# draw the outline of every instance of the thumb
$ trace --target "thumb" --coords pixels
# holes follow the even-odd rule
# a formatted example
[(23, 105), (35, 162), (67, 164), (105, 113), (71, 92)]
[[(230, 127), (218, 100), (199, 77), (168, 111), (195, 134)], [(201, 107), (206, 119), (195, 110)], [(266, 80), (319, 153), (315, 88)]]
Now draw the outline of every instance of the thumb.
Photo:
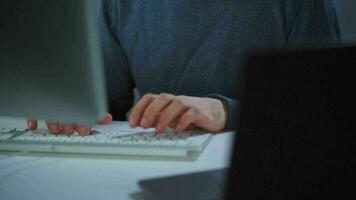
[(106, 113), (102, 119), (98, 121), (98, 124), (105, 125), (109, 124), (113, 121), (112, 116), (110, 113)]
[(27, 120), (27, 123), (29, 130), (36, 130), (37, 128), (37, 120), (33, 120), (31, 120), (33, 119)]

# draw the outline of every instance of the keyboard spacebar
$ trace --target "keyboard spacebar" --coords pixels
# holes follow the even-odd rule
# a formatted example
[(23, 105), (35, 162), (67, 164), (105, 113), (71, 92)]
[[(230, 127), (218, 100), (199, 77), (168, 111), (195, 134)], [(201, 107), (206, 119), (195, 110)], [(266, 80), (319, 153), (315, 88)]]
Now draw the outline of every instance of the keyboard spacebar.
[(99, 145), (101, 146), (87, 145), (77, 145), (55, 144), (2, 144), (2, 148), (9, 150), (22, 151), (31, 152), (52, 153), (75, 154), (114, 155), (142, 156), (172, 156), (183, 157), (187, 156), (189, 150), (182, 148), (170, 148), (150, 147), (148, 146), (144, 147), (134, 146), (136, 147), (126, 146), (105, 146)]

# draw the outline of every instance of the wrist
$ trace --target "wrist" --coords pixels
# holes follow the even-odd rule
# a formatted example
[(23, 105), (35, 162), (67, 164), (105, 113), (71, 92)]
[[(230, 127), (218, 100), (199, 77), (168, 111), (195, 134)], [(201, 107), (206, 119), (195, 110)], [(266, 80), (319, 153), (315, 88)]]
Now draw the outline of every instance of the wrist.
[(209, 98), (212, 103), (212, 110), (213, 112), (215, 125), (214, 132), (219, 132), (224, 130), (227, 124), (228, 116), (228, 103), (223, 100), (215, 98)]
[[(230, 113), (231, 111), (231, 106), (233, 106), (233, 111), (234, 109), (234, 104), (231, 105), (230, 99), (224, 96), (217, 94), (209, 94), (211, 95), (207, 95), (206, 97), (214, 99), (219, 101), (219, 104), (223, 106), (220, 106), (221, 109), (221, 107), (224, 108), (219, 110), (223, 110), (223, 116), (221, 113), (220, 118), (224, 118), (223, 121), (223, 126), (222, 130), (230, 130), (231, 128), (231, 120), (234, 121), (234, 113)], [(232, 114), (233, 116), (230, 115)]]

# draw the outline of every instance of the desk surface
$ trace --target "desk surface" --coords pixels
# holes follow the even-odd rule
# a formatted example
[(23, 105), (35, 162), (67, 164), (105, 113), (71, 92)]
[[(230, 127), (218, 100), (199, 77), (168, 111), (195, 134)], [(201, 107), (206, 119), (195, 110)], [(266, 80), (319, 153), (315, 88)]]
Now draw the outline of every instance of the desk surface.
[[(36, 200), (45, 199), (86, 199), (84, 200), (99, 199), (132, 200), (131, 195), (140, 191), (137, 182), (142, 179), (214, 169), (229, 166), (230, 148), (233, 135), (230, 131), (229, 133), (216, 134), (211, 142), (197, 160), (193, 162), (179, 161), (150, 161), (136, 160), (114, 159), (100, 159), (45, 157), (5, 156), (0, 156), (0, 200), (17, 199), (32, 199)], [(17, 127), (24, 127), (26, 123), (22, 120), (5, 120), (0, 118), (0, 126)]]

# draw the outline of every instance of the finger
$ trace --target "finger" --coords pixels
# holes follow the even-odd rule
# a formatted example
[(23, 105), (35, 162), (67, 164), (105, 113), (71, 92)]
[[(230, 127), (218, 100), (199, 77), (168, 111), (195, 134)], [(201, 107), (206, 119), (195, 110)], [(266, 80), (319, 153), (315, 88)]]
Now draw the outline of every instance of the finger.
[(175, 129), (178, 124), (178, 120), (180, 119), (176, 118), (174, 120), (169, 123), (168, 127), (172, 129)]
[(182, 114), (180, 118), (177, 126), (174, 130), (176, 131), (174, 132), (181, 132), (185, 130), (198, 119), (198, 114), (194, 109), (190, 108), (189, 110)]
[[(191, 130), (198, 128), (194, 123), (189, 124), (191, 125), (187, 125), (189, 126), (184, 129), (185, 130), (180, 131), (180, 132), (184, 131)], [(179, 133), (176, 131), (175, 131), (178, 124), (178, 120), (175, 125), (176, 126), (168, 126), (173, 129), (175, 133)]]
[(190, 130), (195, 129), (198, 127), (193, 123), (192, 123), (187, 127), (182, 131)]
[(48, 128), (50, 133), (55, 134), (59, 134), (61, 133), (61, 129), (58, 123), (52, 122), (46, 122), (46, 124)]
[(169, 125), (171, 123), (177, 118), (179, 118), (183, 113), (189, 109), (190, 108), (183, 103), (182, 100), (176, 99), (163, 111), (159, 119), (159, 121), (156, 127), (156, 131), (159, 133), (163, 132)]
[(75, 129), (74, 130), (74, 125), (68, 124), (62, 124), (64, 125), (60, 125), (63, 132), (67, 135), (71, 135), (73, 134)]
[(163, 94), (165, 93), (161, 94), (156, 98), (149, 104), (144, 112), (140, 125), (140, 126), (144, 128), (148, 128), (152, 126), (152, 124), (156, 122), (162, 110), (166, 108), (172, 102), (174, 98), (174, 96), (169, 94)]
[(88, 125), (78, 125), (77, 127), (77, 131), (80, 136), (86, 136), (90, 135), (90, 126)]
[(136, 127), (138, 126), (140, 121), (141, 121), (141, 117), (143, 114), (147, 106), (155, 99), (157, 95), (151, 94), (147, 93), (149, 94), (145, 94), (141, 99), (134, 107), (132, 110), (129, 121), (129, 125), (132, 127)]
[(37, 120), (31, 120), (33, 119), (27, 121), (28, 129), (32, 131), (37, 129), (38, 124), (37, 126)]
[(102, 119), (97, 123), (99, 124), (106, 125), (111, 123), (113, 121), (112, 116), (110, 113), (106, 113)]

